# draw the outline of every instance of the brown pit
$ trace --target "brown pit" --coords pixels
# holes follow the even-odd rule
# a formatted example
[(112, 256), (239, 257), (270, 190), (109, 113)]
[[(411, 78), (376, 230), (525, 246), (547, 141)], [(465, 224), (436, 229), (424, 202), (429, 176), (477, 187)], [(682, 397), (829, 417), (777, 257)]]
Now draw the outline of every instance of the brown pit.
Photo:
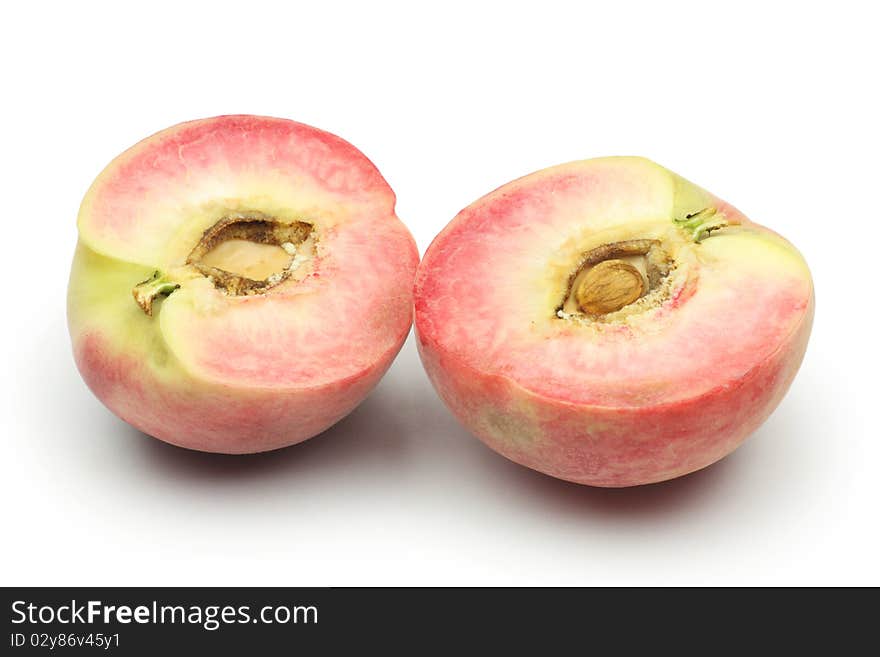
[(596, 318), (619, 311), (655, 290), (669, 273), (672, 263), (658, 239), (636, 239), (604, 244), (584, 253), (569, 278), (565, 296), (556, 312), (581, 314)]
[(642, 297), (647, 292), (647, 284), (637, 268), (623, 260), (614, 259), (601, 262), (590, 269), (583, 278), (574, 293), (579, 307), (583, 312), (593, 315), (604, 315), (618, 310)]

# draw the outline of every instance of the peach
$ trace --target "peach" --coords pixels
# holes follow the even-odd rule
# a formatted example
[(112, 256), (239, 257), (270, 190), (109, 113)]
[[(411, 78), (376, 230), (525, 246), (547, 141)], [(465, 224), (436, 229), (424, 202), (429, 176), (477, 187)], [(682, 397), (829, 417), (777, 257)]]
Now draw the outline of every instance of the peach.
[(421, 357), (435, 389), (461, 423), (493, 449), (513, 461), (564, 480), (603, 487), (624, 487), (671, 479), (705, 467), (729, 454), (769, 416), (787, 391), (803, 358), (812, 324), (814, 297), (810, 273), (800, 254), (783, 237), (747, 219), (738, 210), (664, 168), (642, 158), (607, 158), (563, 164), (511, 182), (464, 209), (433, 241), (418, 269), (415, 290), (416, 329)]
[(178, 446), (213, 452), (246, 453), (269, 450), (299, 442), (325, 430), (357, 406), (389, 367), (408, 333), (412, 317), (412, 284), (419, 255), (410, 233), (395, 215), (395, 195), (372, 163), (353, 146), (331, 134), (288, 120), (250, 116), (226, 116), (180, 124), (151, 136), (116, 158), (97, 178), (83, 200), (78, 219), (79, 238), (69, 283), (68, 318), (76, 364), (89, 387), (110, 410), (143, 432)]

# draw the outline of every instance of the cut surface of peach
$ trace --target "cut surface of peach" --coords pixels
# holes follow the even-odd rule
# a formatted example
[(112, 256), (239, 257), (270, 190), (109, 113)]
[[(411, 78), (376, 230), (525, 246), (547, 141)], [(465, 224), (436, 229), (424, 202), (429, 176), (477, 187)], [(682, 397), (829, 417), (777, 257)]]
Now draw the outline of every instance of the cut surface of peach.
[(334, 423), (355, 407), (382, 375), (401, 346), (411, 324), (411, 287), (418, 256), (413, 239), (394, 213), (395, 195), (371, 162), (350, 144), (328, 133), (292, 121), (255, 116), (227, 116), (181, 124), (146, 139), (116, 158), (95, 181), (82, 203), (78, 221), (79, 239), (69, 286), (68, 317), (77, 363), (86, 381), (110, 409), (145, 432), (175, 444), (210, 451), (241, 452), (262, 451), (304, 440)]
[(780, 400), (803, 356), (813, 314), (813, 292), (809, 272), (800, 254), (782, 237), (751, 221), (733, 207), (653, 162), (639, 158), (606, 158), (572, 163), (541, 171), (503, 186), (462, 211), (432, 243), (418, 271), (415, 298), (419, 347), (433, 383), (455, 414), (490, 446), (518, 462), (565, 479), (605, 486), (622, 486), (667, 479), (703, 467), (727, 454), (758, 426)]

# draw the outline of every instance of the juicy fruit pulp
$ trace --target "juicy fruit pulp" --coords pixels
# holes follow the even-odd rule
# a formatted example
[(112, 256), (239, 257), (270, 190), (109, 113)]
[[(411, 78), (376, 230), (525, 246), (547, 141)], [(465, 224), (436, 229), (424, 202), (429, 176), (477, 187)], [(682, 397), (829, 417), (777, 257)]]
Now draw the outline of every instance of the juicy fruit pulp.
[(411, 236), (394, 214), (395, 196), (374, 166), (355, 147), (328, 133), (287, 120), (248, 116), (227, 116), (181, 124), (150, 137), (115, 159), (96, 180), (84, 199), (78, 219), (79, 239), (69, 284), (68, 319), (77, 365), (90, 388), (116, 414), (148, 434), (178, 445), (201, 450), (234, 453), (263, 451), (298, 442), (317, 434), (351, 411), (378, 381), (402, 345), (411, 323), (411, 286), (419, 256)]
[(662, 167), (641, 158), (606, 158), (568, 164), (541, 171), (506, 185), (466, 208), (445, 228), (428, 249), (416, 277), (415, 304), (419, 351), (434, 386), (455, 415), (488, 445), (514, 461), (566, 480), (601, 486), (626, 486), (666, 480), (702, 468), (734, 450), (776, 408), (798, 369), (809, 337), (814, 304), (810, 273), (798, 252), (783, 238), (744, 217), (738, 210)]

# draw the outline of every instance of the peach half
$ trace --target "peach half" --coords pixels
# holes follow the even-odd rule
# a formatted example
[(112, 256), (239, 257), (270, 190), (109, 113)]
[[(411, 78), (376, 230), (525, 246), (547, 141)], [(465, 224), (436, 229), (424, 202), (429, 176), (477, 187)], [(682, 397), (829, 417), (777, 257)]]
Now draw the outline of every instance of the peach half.
[(810, 332), (814, 308), (812, 280), (803, 258), (783, 237), (747, 219), (733, 207), (653, 162), (639, 158), (619, 157), (574, 162), (538, 172), (505, 185), (466, 208), (434, 239), (418, 269), (415, 291), (416, 330), (421, 357), (436, 391), (461, 422), (492, 448), (513, 461), (558, 478), (594, 486), (623, 487), (671, 479), (705, 467), (730, 453), (770, 415), (788, 389), (802, 360)]
[(353, 146), (332, 134), (288, 120), (250, 116), (225, 116), (177, 125), (146, 139), (116, 158), (98, 177), (85, 196), (78, 217), (79, 238), (68, 288), (68, 323), (77, 365), (87, 385), (110, 410), (143, 432), (178, 446), (211, 452), (246, 453), (269, 450), (300, 442), (328, 428), (356, 407), (384, 374), (405, 340), (412, 321), (412, 284), (419, 257), (413, 238), (395, 214), (395, 195), (372, 163)]

